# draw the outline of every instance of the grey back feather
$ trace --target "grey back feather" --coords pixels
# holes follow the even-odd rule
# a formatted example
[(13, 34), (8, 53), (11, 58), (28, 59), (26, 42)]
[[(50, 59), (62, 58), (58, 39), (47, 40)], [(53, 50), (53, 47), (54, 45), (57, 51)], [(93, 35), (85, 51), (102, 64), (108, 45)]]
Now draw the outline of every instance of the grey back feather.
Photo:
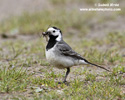
[(56, 46), (57, 46), (58, 50), (60, 51), (62, 55), (64, 55), (68, 57), (73, 57), (74, 59), (81, 60), (86, 60), (84, 58), (73, 50), (72, 49), (67, 43), (62, 40), (63, 41), (58, 42)]

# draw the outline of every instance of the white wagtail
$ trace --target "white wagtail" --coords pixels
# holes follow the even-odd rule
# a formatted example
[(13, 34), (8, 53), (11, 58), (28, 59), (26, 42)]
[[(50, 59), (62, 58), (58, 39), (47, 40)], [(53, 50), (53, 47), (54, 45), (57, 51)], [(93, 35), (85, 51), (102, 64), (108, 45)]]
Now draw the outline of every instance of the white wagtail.
[(49, 63), (50, 63), (56, 67), (60, 69), (62, 69), (66, 68), (67, 70), (65, 77), (63, 82), (66, 82), (66, 79), (70, 71), (70, 67), (75, 66), (73, 65), (77, 65), (88, 64), (93, 65), (103, 69), (107, 71), (109, 71), (109, 70), (103, 67), (92, 63), (88, 61), (79, 54), (77, 53), (73, 50), (72, 49), (63, 39), (61, 30), (59, 28), (55, 27), (49, 27), (47, 31), (42, 33), (44, 35), (42, 36), (47, 36), (49, 38), (46, 48), (46, 57)]

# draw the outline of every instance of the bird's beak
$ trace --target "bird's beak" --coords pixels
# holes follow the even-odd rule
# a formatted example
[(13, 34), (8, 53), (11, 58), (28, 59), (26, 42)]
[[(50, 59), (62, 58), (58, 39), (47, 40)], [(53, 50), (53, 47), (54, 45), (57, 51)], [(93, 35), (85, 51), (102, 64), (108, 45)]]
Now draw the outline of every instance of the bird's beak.
[(51, 32), (47, 31), (42, 33), (44, 37), (45, 36), (50, 35), (50, 33)]

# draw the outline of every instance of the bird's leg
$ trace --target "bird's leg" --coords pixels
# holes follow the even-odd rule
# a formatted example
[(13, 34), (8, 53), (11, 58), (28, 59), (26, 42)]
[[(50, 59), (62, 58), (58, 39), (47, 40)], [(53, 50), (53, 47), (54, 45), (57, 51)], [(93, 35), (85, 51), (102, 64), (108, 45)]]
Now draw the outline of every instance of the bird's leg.
[(66, 81), (66, 79), (68, 75), (70, 72), (70, 68), (67, 68), (67, 70), (63, 83), (67, 82)]

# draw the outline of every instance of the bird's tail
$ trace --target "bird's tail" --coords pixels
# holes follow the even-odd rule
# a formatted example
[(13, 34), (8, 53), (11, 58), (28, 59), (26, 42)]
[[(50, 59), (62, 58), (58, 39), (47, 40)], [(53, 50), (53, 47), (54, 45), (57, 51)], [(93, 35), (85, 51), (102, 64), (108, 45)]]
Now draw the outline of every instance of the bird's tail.
[(109, 72), (112, 72), (110, 70), (106, 68), (99, 65), (94, 64), (86, 60), (87, 63), (91, 65), (93, 65), (100, 68), (105, 70)]

